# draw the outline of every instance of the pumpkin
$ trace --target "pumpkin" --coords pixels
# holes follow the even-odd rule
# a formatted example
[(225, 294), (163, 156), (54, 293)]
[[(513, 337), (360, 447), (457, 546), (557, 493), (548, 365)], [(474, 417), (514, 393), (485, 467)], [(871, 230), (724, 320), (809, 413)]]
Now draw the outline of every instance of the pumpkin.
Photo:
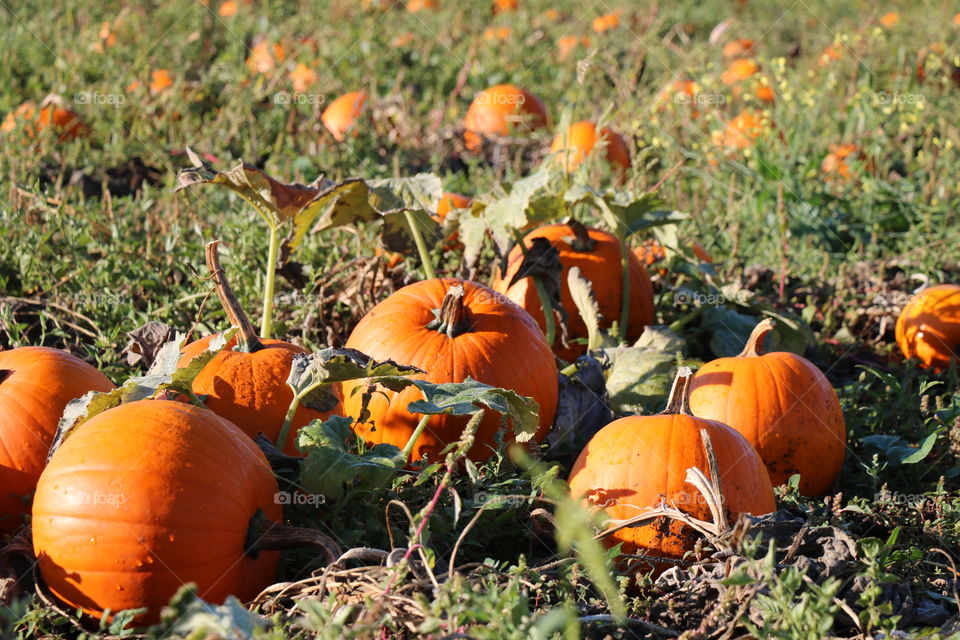
[(18, 106), (14, 111), (8, 114), (0, 128), (3, 132), (9, 133), (22, 124), (24, 133), (29, 137), (33, 137), (46, 128), (51, 127), (57, 133), (59, 142), (74, 140), (89, 134), (90, 128), (81, 118), (79, 114), (67, 107), (66, 101), (59, 96), (53, 95), (47, 97), (39, 107), (32, 101), (27, 101)]
[(348, 132), (353, 129), (363, 110), (368, 96), (365, 91), (354, 91), (343, 95), (332, 101), (323, 112), (321, 116), (322, 123), (337, 141), (344, 141)]
[(557, 48), (559, 52), (559, 58), (562, 60), (566, 59), (574, 49), (581, 45), (584, 48), (588, 48), (591, 43), (590, 38), (585, 36), (581, 37), (573, 35), (569, 35), (558, 38), (557, 43)]
[[(490, 385), (510, 389), (535, 399), (539, 405), (540, 426), (535, 436), (539, 441), (552, 425), (557, 404), (558, 382), (554, 359), (536, 323), (524, 310), (481, 284), (452, 278), (424, 280), (402, 288), (374, 307), (356, 326), (345, 345), (380, 361), (389, 359), (426, 370), (419, 378), (438, 383), (463, 381), (468, 377)], [(403, 448), (421, 418), (407, 411), (408, 404), (422, 397), (418, 389), (411, 387), (397, 393), (386, 391), (373, 393), (369, 403), (369, 418), (355, 424), (356, 432), (371, 443), (389, 443)], [(430, 417), (427, 427), (414, 445), (413, 458), (435, 460), (446, 445), (457, 440), (468, 420), (462, 416), (435, 415)], [(480, 424), (474, 445), (468, 454), (472, 460), (485, 460), (495, 450), (495, 437), (501, 426), (501, 415), (489, 411)], [(341, 383), (345, 414), (357, 419), (362, 405), (361, 391), (368, 383), (363, 380)]]
[(768, 318), (758, 324), (740, 355), (711, 361), (702, 367), (693, 379), (690, 401), (691, 411), (698, 417), (724, 422), (742, 434), (757, 450), (774, 485), (784, 484), (793, 474), (800, 474), (799, 492), (809, 496), (824, 495), (830, 488), (843, 466), (846, 438), (845, 422), (836, 393), (821, 370), (801, 356), (786, 352), (763, 353), (763, 340), (775, 326), (775, 320)]
[(829, 181), (849, 181), (856, 176), (847, 161), (852, 160), (858, 161), (868, 170), (872, 170), (873, 164), (857, 144), (847, 143), (848, 144), (830, 145), (829, 152), (822, 162), (820, 168), (824, 178)]
[(149, 86), (149, 90), (151, 94), (156, 95), (162, 92), (173, 85), (173, 79), (168, 70), (160, 68), (162, 69), (156, 69), (151, 72), (151, 80)]
[(409, 12), (414, 13), (426, 10), (434, 10), (439, 9), (439, 4), (437, 0), (407, 0), (406, 7)]
[(727, 43), (723, 48), (722, 52), (723, 58), (735, 58), (751, 56), (756, 52), (756, 44), (754, 40), (741, 38)]
[[(527, 248), (532, 246), (534, 238), (546, 238), (559, 252), (559, 259), (563, 267), (561, 278), (561, 302), (568, 315), (567, 324), (568, 346), (564, 347), (558, 334), (552, 351), (563, 360), (572, 361), (585, 352), (585, 344), (570, 342), (576, 338), (587, 338), (587, 328), (577, 311), (567, 284), (568, 271), (575, 265), (590, 283), (602, 317), (601, 328), (607, 328), (621, 317), (622, 284), (621, 249), (618, 239), (605, 231), (587, 228), (576, 222), (543, 226), (527, 234), (523, 241)], [(627, 256), (630, 278), (630, 295), (629, 320), (626, 337), (630, 341), (637, 340), (646, 325), (653, 323), (654, 311), (652, 283), (646, 269), (631, 251)], [(546, 325), (534, 280), (528, 277), (511, 284), (523, 261), (523, 251), (516, 245), (508, 255), (506, 271), (501, 274), (498, 269), (492, 285), (494, 290), (505, 295), (529, 312), (542, 328)]]
[[(213, 358), (203, 368), (194, 379), (192, 387), (194, 393), (205, 398), (205, 406), (237, 426), (251, 438), (261, 432), (288, 455), (298, 455), (296, 431), (313, 420), (325, 418), (337, 408), (322, 412), (300, 404), (294, 416), (285, 443), (276, 442), (293, 397), (293, 391), (286, 383), (294, 356), (307, 352), (304, 348), (282, 340), (261, 340), (232, 292), (216, 257), (217, 240), (207, 245), (207, 264), (213, 274), (218, 295), (231, 323), (239, 328), (236, 336)], [(182, 350), (180, 366), (184, 366), (194, 357), (206, 350), (214, 336), (208, 336), (186, 345)]]
[[(692, 374), (688, 368), (682, 367), (674, 383), (665, 411), (658, 415), (622, 417), (604, 427), (592, 438), (576, 460), (569, 476), (570, 494), (592, 507), (602, 507), (611, 518), (621, 520), (641, 515), (645, 510), (659, 506), (662, 501), (699, 520), (711, 522), (711, 514), (706, 501), (696, 487), (686, 481), (686, 471), (694, 466), (709, 475), (710, 466), (700, 431), (709, 433), (715, 457), (726, 518), (732, 524), (740, 513), (765, 514), (776, 509), (773, 491), (759, 456), (742, 436), (723, 423), (690, 415), (687, 403), (687, 394)], [(696, 531), (677, 520), (662, 516), (650, 524), (620, 529), (603, 540), (611, 546), (623, 542), (622, 552), (678, 559), (693, 549), (697, 539)]]
[(484, 30), (483, 35), (483, 39), (488, 41), (505, 42), (510, 39), (513, 30), (507, 26), (499, 26), (495, 27), (491, 26)]
[(149, 612), (138, 619), (141, 624), (154, 622), (160, 610), (183, 583), (194, 582), (202, 599), (219, 603), (232, 594), (246, 602), (275, 580), (279, 560), (277, 552), (248, 552), (248, 533), (259, 511), (271, 522), (283, 517), (276, 496), (279, 487), (263, 454), (238, 428), (206, 409), (178, 402), (143, 400), (112, 408), (83, 423), (57, 449), (39, 480), (32, 516), (33, 543), (41, 574), (49, 590), (62, 601), (93, 616), (146, 606)]
[(776, 99), (772, 88), (768, 84), (760, 83), (755, 90), (755, 97), (762, 102), (769, 104), (773, 104)]
[(882, 26), (887, 29), (892, 29), (899, 23), (900, 19), (899, 14), (895, 12), (889, 12), (880, 17), (879, 21)]
[(267, 74), (271, 73), (276, 69), (278, 64), (284, 61), (286, 53), (283, 46), (279, 43), (270, 43), (266, 38), (261, 38), (255, 42), (251, 49), (251, 53), (245, 62), (248, 68), (252, 73)]
[(598, 134), (595, 124), (588, 121), (582, 121), (570, 125), (565, 132), (558, 133), (551, 146), (550, 152), (556, 156), (561, 164), (568, 171), (574, 171), (591, 152), (598, 141), (605, 140), (605, 157), (610, 164), (623, 170), (628, 169), (631, 165), (629, 152), (626, 144), (622, 136), (606, 127), (602, 128)]
[(515, 129), (530, 131), (545, 127), (548, 123), (547, 111), (543, 103), (533, 94), (513, 85), (500, 84), (478, 93), (469, 107), (464, 119), (466, 147), (474, 151), (482, 145), (483, 135), (507, 136)]
[(494, 14), (503, 13), (517, 10), (519, 6), (519, 0), (494, 0), (492, 8)]
[(751, 147), (757, 140), (770, 131), (771, 126), (769, 122), (760, 112), (748, 109), (744, 109), (728, 123), (722, 131), (713, 131), (712, 136), (714, 144), (729, 150), (741, 150)]
[(473, 200), (469, 197), (461, 194), (450, 192), (443, 192), (437, 207), (436, 218), (439, 222), (443, 222), (446, 216), (451, 209), (458, 209), (469, 208)]
[(619, 25), (620, 21), (618, 13), (614, 12), (610, 12), (596, 17), (592, 22), (592, 27), (595, 32), (600, 33), (614, 29)]
[(754, 75), (760, 71), (760, 67), (753, 59), (736, 59), (721, 76), (721, 79), (724, 84), (730, 85), (738, 83)]
[(304, 92), (311, 88), (317, 82), (319, 78), (318, 74), (304, 63), (298, 63), (294, 69), (288, 74), (295, 92)]
[(94, 367), (68, 353), (51, 348), (27, 346), (0, 352), (0, 534), (12, 531), (24, 522), (22, 516), (28, 512), (26, 497), (32, 493), (43, 469), (62, 414), (69, 401), (91, 391), (108, 391), (113, 388), (112, 383)]
[(895, 335), (896, 341), (905, 358), (917, 358), (926, 367), (942, 373), (957, 356), (955, 351), (960, 343), (960, 286), (951, 284), (941, 284), (924, 289), (911, 300), (902, 310), (896, 324)]

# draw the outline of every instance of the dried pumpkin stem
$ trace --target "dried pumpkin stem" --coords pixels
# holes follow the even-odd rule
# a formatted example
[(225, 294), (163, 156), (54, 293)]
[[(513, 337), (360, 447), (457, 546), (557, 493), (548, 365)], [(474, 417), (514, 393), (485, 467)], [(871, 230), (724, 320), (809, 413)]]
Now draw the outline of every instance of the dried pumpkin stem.
[(306, 548), (313, 548), (324, 552), (327, 557), (328, 565), (333, 563), (341, 556), (342, 551), (337, 543), (328, 536), (317, 530), (301, 527), (296, 527), (269, 520), (259, 508), (250, 521), (245, 542), (245, 553), (255, 555), (262, 551), (273, 551)]
[(434, 310), (435, 318), (427, 327), (453, 338), (469, 330), (470, 326), (467, 309), (464, 304), (465, 291), (463, 285), (459, 284), (451, 287), (447, 290), (439, 310)]
[(218, 297), (231, 324), (239, 328), (239, 337), (236, 351), (252, 353), (264, 347), (253, 326), (230, 287), (219, 260), (218, 251), (219, 240), (215, 240), (208, 243), (205, 248), (206, 263), (214, 283)]
[(581, 222), (571, 216), (565, 220), (565, 224), (573, 231), (575, 238), (571, 245), (575, 252), (592, 252), (595, 247), (595, 241), (590, 237), (588, 228)]
[(763, 348), (763, 344), (766, 336), (776, 328), (776, 320), (772, 318), (766, 318), (756, 325), (748, 339), (745, 347), (738, 357), (746, 357), (763, 355), (765, 352)]
[(692, 368), (685, 366), (681, 366), (677, 373), (670, 392), (666, 407), (660, 415), (692, 415), (689, 406), (689, 396), (693, 373)]
[[(544, 334), (548, 345), (553, 346), (556, 338), (556, 328), (554, 316), (554, 308), (548, 292), (541, 277), (537, 275), (531, 275), (540, 301), (544, 319)], [(523, 237), (518, 230), (514, 230), (515, 239), (521, 251), (522, 255), (526, 258), (527, 250)]]

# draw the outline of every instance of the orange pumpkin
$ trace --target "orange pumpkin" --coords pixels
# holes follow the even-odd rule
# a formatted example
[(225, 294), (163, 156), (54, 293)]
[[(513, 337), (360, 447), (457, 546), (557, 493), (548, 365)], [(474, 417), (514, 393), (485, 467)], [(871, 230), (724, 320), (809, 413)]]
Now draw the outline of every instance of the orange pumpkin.
[(344, 141), (348, 132), (353, 129), (362, 112), (368, 96), (365, 91), (355, 91), (343, 95), (337, 98), (328, 105), (321, 115), (321, 121), (337, 141)]
[(281, 521), (281, 505), (274, 499), (279, 488), (263, 453), (239, 429), (210, 411), (185, 403), (145, 400), (113, 407), (82, 424), (58, 449), (38, 481), (32, 516), (33, 543), (41, 574), (49, 590), (60, 600), (93, 616), (147, 606), (148, 612), (136, 621), (150, 624), (182, 584), (195, 582), (203, 599), (219, 603), (232, 594), (246, 602), (275, 580), (279, 558), (276, 552), (247, 553), (248, 531), (258, 510), (270, 521)]
[(276, 68), (285, 58), (286, 54), (283, 46), (279, 43), (272, 43), (261, 37), (253, 46), (249, 57), (246, 62), (248, 68), (252, 73), (267, 74), (272, 73)]
[(318, 82), (319, 78), (318, 74), (304, 63), (298, 63), (295, 68), (291, 71), (289, 75), (294, 91), (299, 92), (305, 92)]
[(24, 133), (29, 137), (33, 137), (46, 128), (51, 127), (58, 135), (59, 142), (74, 140), (89, 135), (90, 127), (81, 118), (79, 114), (67, 107), (67, 102), (58, 96), (50, 96), (38, 107), (33, 101), (27, 101), (18, 106), (15, 111), (8, 113), (0, 129), (7, 134), (22, 124)]
[(113, 388), (112, 383), (95, 368), (71, 354), (51, 348), (27, 346), (0, 352), (0, 534), (10, 532), (24, 522), (22, 516), (28, 512), (27, 498), (33, 491), (45, 465), (49, 449), (56, 434), (59, 420), (68, 402), (90, 391), (108, 391)]
[(619, 26), (620, 20), (617, 12), (610, 12), (594, 18), (592, 25), (594, 31), (600, 33), (614, 29)]
[(450, 210), (456, 208), (469, 208), (473, 200), (469, 197), (461, 194), (450, 192), (443, 192), (441, 199), (439, 201), (437, 209), (437, 217), (438, 221), (443, 222)]
[(711, 136), (715, 145), (720, 146), (728, 150), (743, 150), (753, 146), (756, 141), (770, 131), (771, 126), (768, 120), (759, 112), (748, 109), (744, 109), (728, 123), (722, 131), (714, 131)]
[(899, 23), (900, 19), (899, 14), (895, 12), (889, 12), (880, 17), (879, 21), (882, 26), (887, 29), (892, 29)]
[(414, 13), (426, 10), (435, 10), (439, 8), (439, 4), (437, 0), (407, 0), (406, 7), (408, 11)]
[(532, 131), (547, 126), (548, 118), (546, 109), (542, 101), (531, 93), (513, 85), (500, 84), (478, 93), (469, 107), (464, 119), (466, 147), (474, 151), (482, 145), (483, 135), (507, 136), (514, 130)]
[[(773, 491), (759, 456), (742, 436), (725, 424), (690, 415), (686, 399), (691, 373), (685, 366), (678, 374), (665, 411), (658, 415), (625, 417), (608, 424), (591, 439), (574, 464), (569, 476), (570, 494), (594, 507), (602, 507), (611, 518), (621, 520), (632, 518), (660, 505), (662, 501), (697, 519), (710, 522), (711, 514), (706, 501), (696, 487), (686, 481), (686, 471), (694, 466), (709, 475), (709, 462), (700, 432), (705, 430), (709, 434), (715, 455), (726, 518), (732, 524), (740, 513), (765, 514), (776, 509)], [(693, 549), (698, 536), (695, 530), (678, 521), (661, 516), (652, 523), (641, 526), (624, 528), (605, 538), (607, 545), (623, 544), (623, 552), (678, 559)]]
[(911, 300), (903, 309), (897, 321), (895, 332), (896, 341), (905, 357), (919, 359), (924, 366), (940, 373), (957, 357), (956, 353), (957, 347), (960, 343), (960, 286), (949, 284), (941, 284), (924, 289)]
[[(536, 229), (525, 236), (524, 243), (527, 248), (532, 246), (534, 238), (546, 238), (559, 252), (559, 259), (563, 267), (561, 278), (561, 302), (568, 315), (567, 324), (568, 346), (564, 347), (560, 340), (559, 332), (552, 351), (563, 360), (572, 361), (587, 351), (585, 345), (568, 341), (587, 337), (587, 329), (575, 306), (567, 284), (568, 270), (577, 265), (581, 273), (591, 284), (602, 317), (601, 328), (609, 328), (614, 321), (619, 321), (621, 315), (622, 275), (620, 243), (613, 235), (599, 229), (588, 229), (579, 224), (553, 224)], [(654, 313), (652, 282), (645, 268), (632, 252), (627, 252), (630, 277), (630, 293), (629, 322), (626, 336), (629, 342), (638, 339), (645, 326), (653, 323)], [(516, 245), (508, 255), (506, 272), (502, 274), (497, 270), (492, 287), (512, 300), (528, 311), (542, 328), (546, 325), (535, 282), (529, 276), (509, 285), (523, 263), (523, 251)]]
[(151, 72), (151, 80), (149, 86), (149, 90), (151, 94), (156, 95), (162, 92), (173, 85), (173, 79), (168, 70), (160, 68), (162, 69), (156, 69)]
[(805, 495), (820, 496), (828, 491), (843, 466), (846, 438), (845, 422), (836, 393), (823, 373), (802, 356), (786, 352), (763, 353), (763, 339), (776, 325), (769, 317), (756, 326), (740, 356), (717, 359), (704, 365), (694, 377), (689, 404), (695, 416), (723, 422), (740, 432), (757, 450), (767, 468), (773, 485), (783, 484), (794, 474), (801, 474), (799, 490)]
[(857, 144), (849, 144), (830, 145), (830, 151), (821, 164), (821, 172), (827, 180), (833, 180), (848, 181), (854, 177), (854, 173), (848, 163), (848, 159), (853, 159), (866, 162), (866, 156), (862, 153), (861, 149)]
[(505, 26), (500, 26), (496, 27), (488, 27), (483, 33), (483, 39), (488, 41), (505, 42), (510, 39), (512, 32), (512, 28)]
[(754, 40), (741, 38), (727, 43), (723, 48), (722, 52), (723, 58), (736, 58), (754, 55), (756, 51), (756, 44)]
[[(402, 288), (374, 307), (360, 322), (351, 334), (346, 345), (379, 360), (391, 359), (398, 363), (420, 367), (427, 372), (419, 377), (432, 382), (461, 382), (468, 377), (490, 385), (510, 389), (535, 399), (539, 405), (540, 427), (535, 437), (539, 440), (549, 431), (556, 410), (558, 387), (554, 358), (534, 321), (525, 311), (481, 284), (450, 278), (421, 281)], [(399, 393), (376, 391), (369, 401), (369, 419), (355, 424), (355, 430), (370, 443), (385, 442), (403, 448), (421, 418), (407, 411), (408, 404), (421, 398), (420, 392), (412, 386)], [(431, 416), (427, 427), (414, 446), (412, 457), (436, 460), (444, 446), (459, 439), (467, 420), (464, 416)], [(501, 416), (489, 411), (481, 423), (469, 455), (472, 460), (485, 460), (495, 449), (495, 437), (501, 426)], [(341, 384), (345, 414), (357, 419), (362, 405), (361, 389), (368, 383), (358, 380)]]
[(492, 9), (494, 14), (503, 13), (517, 10), (519, 6), (519, 0), (494, 0)]
[(570, 125), (566, 132), (557, 133), (549, 151), (556, 156), (567, 171), (574, 171), (591, 152), (598, 141), (605, 140), (605, 155), (608, 162), (612, 165), (624, 170), (628, 169), (631, 165), (629, 152), (625, 141), (619, 134), (606, 127), (602, 128), (598, 135), (595, 124), (588, 121), (582, 121)]
[[(216, 241), (207, 246), (207, 261), (214, 278), (218, 294), (231, 323), (239, 328), (236, 336), (215, 356), (207, 363), (194, 379), (192, 387), (195, 394), (205, 397), (205, 406), (236, 425), (252, 438), (262, 431), (275, 445), (294, 395), (287, 382), (294, 356), (307, 352), (304, 348), (281, 340), (261, 340), (230, 289), (216, 257)], [(296, 431), (315, 419), (324, 419), (338, 409), (321, 412), (301, 404), (294, 415), (286, 441), (277, 446), (289, 455), (298, 455)], [(213, 336), (207, 336), (185, 346), (182, 350), (181, 367), (208, 348)]]
[(740, 82), (754, 75), (760, 71), (760, 67), (753, 59), (739, 59), (730, 64), (727, 70), (722, 73), (721, 79), (724, 84), (732, 85)]
[(559, 58), (562, 60), (566, 59), (574, 49), (581, 45), (584, 48), (588, 48), (591, 43), (590, 38), (585, 36), (581, 37), (573, 35), (569, 35), (558, 38), (557, 42), (557, 46), (559, 53)]

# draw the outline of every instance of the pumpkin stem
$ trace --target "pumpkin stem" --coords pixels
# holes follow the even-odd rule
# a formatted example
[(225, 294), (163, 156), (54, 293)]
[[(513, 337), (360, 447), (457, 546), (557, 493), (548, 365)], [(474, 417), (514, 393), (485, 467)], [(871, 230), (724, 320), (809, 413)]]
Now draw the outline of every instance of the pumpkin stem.
[(206, 263), (222, 306), (231, 324), (239, 328), (239, 337), (235, 351), (250, 353), (261, 350), (264, 346), (257, 335), (254, 327), (230, 287), (219, 260), (218, 251), (219, 240), (213, 240), (205, 246)]
[(743, 350), (738, 357), (747, 357), (763, 355), (765, 352), (763, 348), (764, 340), (768, 334), (776, 328), (776, 320), (768, 317), (757, 324), (751, 333)]
[(434, 310), (435, 318), (427, 327), (444, 334), (451, 338), (455, 337), (470, 330), (470, 324), (467, 310), (464, 304), (465, 291), (462, 284), (457, 284), (447, 290), (442, 302), (441, 308)]
[(588, 228), (581, 222), (571, 216), (566, 219), (565, 224), (573, 231), (575, 238), (571, 245), (574, 251), (581, 252), (593, 252), (595, 245), (595, 241), (590, 237)]
[(661, 415), (692, 415), (689, 405), (689, 396), (693, 372), (691, 368), (686, 366), (681, 366), (678, 370), (669, 395), (666, 408), (661, 413)]
[(296, 527), (273, 521), (266, 517), (262, 510), (258, 509), (251, 519), (248, 528), (245, 544), (245, 552), (254, 557), (261, 551), (270, 551), (309, 548), (317, 549), (325, 553), (328, 559), (328, 564), (335, 562), (340, 556), (342, 552), (336, 542), (322, 532), (312, 529), (301, 527)]

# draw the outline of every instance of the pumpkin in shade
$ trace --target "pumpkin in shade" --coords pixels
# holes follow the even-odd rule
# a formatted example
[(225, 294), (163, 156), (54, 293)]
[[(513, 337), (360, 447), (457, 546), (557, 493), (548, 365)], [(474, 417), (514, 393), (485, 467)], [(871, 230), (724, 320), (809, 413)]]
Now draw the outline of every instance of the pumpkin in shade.
[(769, 318), (760, 322), (752, 333), (743, 352), (738, 356), (717, 359), (704, 365), (693, 379), (690, 402), (692, 412), (699, 417), (723, 422), (738, 431), (756, 448), (768, 471), (773, 485), (783, 484), (794, 474), (800, 473), (799, 491), (804, 495), (817, 496), (827, 493), (840, 471), (844, 460), (846, 437), (845, 423), (836, 393), (823, 373), (804, 357), (788, 352), (763, 353), (763, 340), (775, 327), (775, 321)]
[(918, 358), (925, 367), (941, 373), (957, 356), (957, 348), (960, 343), (960, 286), (951, 284), (941, 284), (924, 289), (911, 300), (902, 310), (896, 324), (895, 335), (897, 344), (906, 358)]
[(281, 507), (274, 498), (279, 489), (267, 460), (251, 439), (234, 426), (209, 410), (179, 402), (143, 400), (112, 408), (82, 423), (55, 452), (39, 480), (33, 507), (32, 525), (34, 550), (45, 585), (58, 599), (91, 615), (147, 606), (148, 612), (137, 619), (138, 624), (150, 624), (182, 584), (194, 582), (202, 599), (220, 604), (229, 594), (248, 601), (277, 578), (278, 553), (249, 548), (251, 526), (259, 526), (258, 511), (270, 522), (282, 520)]
[(344, 141), (348, 133), (352, 130), (363, 111), (368, 95), (363, 91), (356, 91), (342, 95), (331, 102), (322, 113), (321, 122), (337, 141)]
[(108, 391), (113, 388), (112, 383), (94, 367), (68, 353), (51, 348), (27, 346), (0, 352), (0, 534), (10, 532), (24, 522), (22, 516), (28, 512), (26, 497), (32, 494), (44, 466), (62, 414), (69, 401), (91, 391)]
[[(472, 201), (470, 197), (461, 194), (450, 192), (443, 192), (442, 196), (439, 201), (434, 219), (441, 224), (443, 224), (448, 213), (453, 209), (465, 209), (471, 207)], [(460, 249), (462, 245), (458, 243), (459, 235), (459, 231), (453, 231), (450, 235), (446, 237), (444, 248), (449, 251), (455, 251)]]
[[(695, 486), (686, 481), (686, 471), (694, 466), (708, 475), (710, 466), (701, 434), (702, 429), (709, 434), (716, 459), (719, 480), (727, 521), (733, 523), (740, 513), (765, 514), (776, 509), (773, 491), (759, 456), (742, 436), (725, 424), (690, 415), (687, 403), (688, 388), (692, 374), (689, 368), (682, 367), (676, 378), (665, 412), (651, 416), (631, 416), (619, 419), (602, 428), (589, 442), (576, 461), (569, 475), (571, 494), (592, 506), (602, 507), (611, 518), (619, 520), (629, 519), (659, 505), (662, 501), (697, 519), (711, 522), (708, 504)], [(694, 548), (698, 534), (686, 524), (662, 516), (650, 524), (622, 529), (605, 538), (607, 545), (623, 544), (623, 552), (678, 559)]]
[[(579, 222), (541, 226), (525, 236), (524, 243), (527, 248), (532, 247), (534, 238), (546, 238), (558, 251), (563, 270), (561, 276), (561, 303), (568, 314), (567, 323), (568, 346), (564, 347), (558, 336), (552, 348), (555, 354), (567, 361), (573, 361), (586, 350), (585, 344), (570, 342), (576, 338), (587, 338), (587, 328), (578, 313), (567, 284), (569, 270), (576, 266), (590, 283), (602, 317), (601, 328), (609, 328), (614, 321), (620, 321), (623, 276), (620, 243), (616, 237), (602, 230), (587, 228)], [(631, 342), (639, 338), (645, 326), (654, 322), (654, 308), (652, 283), (645, 267), (631, 251), (627, 256), (630, 278), (630, 295), (629, 320), (626, 337)], [(532, 277), (523, 278), (511, 285), (523, 262), (523, 251), (516, 245), (508, 255), (506, 271), (502, 274), (497, 270), (492, 287), (512, 300), (529, 312), (542, 328), (546, 325), (539, 296)]]
[(551, 146), (550, 151), (568, 171), (573, 171), (587, 158), (598, 143), (602, 141), (605, 147), (605, 157), (610, 164), (623, 170), (629, 169), (631, 163), (628, 148), (622, 136), (608, 128), (604, 127), (598, 132), (594, 123), (587, 121), (582, 121), (570, 125), (565, 132), (558, 133)]
[[(534, 437), (539, 440), (546, 434), (553, 422), (557, 402), (558, 380), (553, 356), (535, 322), (524, 310), (481, 284), (450, 278), (421, 281), (402, 288), (374, 307), (357, 325), (345, 345), (381, 361), (387, 359), (426, 370), (419, 378), (438, 383), (461, 382), (469, 377), (489, 385), (512, 390), (536, 400), (539, 405), (540, 427)], [(398, 393), (387, 391), (373, 393), (369, 403), (370, 418), (355, 425), (356, 431), (370, 443), (389, 443), (403, 448), (421, 418), (407, 411), (408, 403), (421, 399), (420, 390), (410, 387)], [(413, 459), (420, 459), (423, 454), (435, 461), (444, 447), (458, 439), (468, 420), (463, 416), (434, 415), (430, 417), (426, 428), (413, 447)], [(489, 411), (479, 426), (475, 444), (468, 454), (474, 460), (485, 460), (496, 448), (496, 435), (501, 427), (501, 415)], [(343, 403), (346, 415), (357, 418), (360, 412), (365, 381), (342, 382)]]
[[(192, 388), (195, 394), (205, 397), (206, 407), (233, 423), (252, 438), (261, 432), (288, 455), (298, 455), (296, 433), (298, 429), (315, 419), (324, 419), (338, 407), (321, 412), (301, 404), (294, 415), (285, 443), (276, 443), (293, 397), (293, 391), (286, 383), (294, 356), (308, 352), (301, 347), (281, 340), (260, 339), (230, 288), (217, 257), (217, 240), (206, 245), (207, 264), (214, 277), (217, 293), (231, 323), (239, 328), (236, 336), (214, 357), (206, 364), (193, 381)], [(184, 346), (179, 366), (184, 365), (207, 349), (213, 336), (207, 336)]]
[(464, 120), (466, 145), (468, 149), (475, 150), (481, 147), (484, 135), (506, 136), (517, 130), (531, 131), (545, 127), (548, 123), (547, 111), (542, 101), (530, 92), (509, 84), (500, 84), (478, 93), (469, 107)]

